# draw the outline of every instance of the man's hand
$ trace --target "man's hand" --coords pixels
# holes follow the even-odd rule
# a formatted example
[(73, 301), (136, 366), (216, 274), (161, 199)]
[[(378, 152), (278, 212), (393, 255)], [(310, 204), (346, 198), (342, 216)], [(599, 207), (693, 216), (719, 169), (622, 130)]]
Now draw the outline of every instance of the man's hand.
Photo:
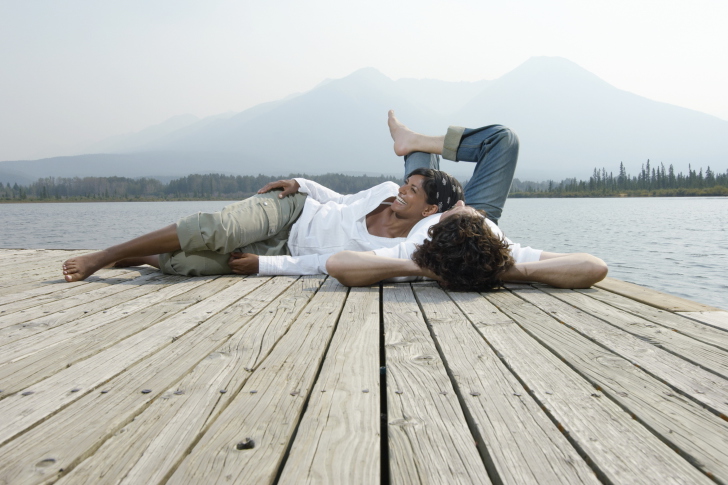
[(258, 274), (259, 270), (259, 256), (254, 254), (247, 253), (233, 252), (230, 256), (228, 263), (233, 273), (238, 274), (247, 275)]
[(300, 185), (297, 181), (293, 179), (288, 180), (281, 180), (269, 183), (259, 190), (257, 194), (261, 194), (277, 189), (284, 189), (278, 195), (279, 199), (289, 195), (294, 194), (300, 189)]

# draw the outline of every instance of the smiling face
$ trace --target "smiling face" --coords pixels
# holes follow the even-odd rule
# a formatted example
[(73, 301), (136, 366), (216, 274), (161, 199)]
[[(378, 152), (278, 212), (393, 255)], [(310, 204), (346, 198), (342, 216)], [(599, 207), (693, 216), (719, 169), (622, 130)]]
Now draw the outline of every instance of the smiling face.
[(401, 217), (414, 218), (420, 219), (437, 212), (437, 205), (427, 203), (427, 195), (423, 187), (424, 177), (420, 175), (412, 175), (407, 180), (399, 189), (398, 194), (391, 206), (392, 211)]

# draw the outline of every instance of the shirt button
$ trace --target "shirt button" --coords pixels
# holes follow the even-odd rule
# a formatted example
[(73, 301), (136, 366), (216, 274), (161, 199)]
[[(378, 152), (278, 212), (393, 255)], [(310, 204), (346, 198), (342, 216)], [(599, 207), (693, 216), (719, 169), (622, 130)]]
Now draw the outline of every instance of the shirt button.
[(264, 202), (264, 205), (267, 206), (268, 205), (267, 202)]

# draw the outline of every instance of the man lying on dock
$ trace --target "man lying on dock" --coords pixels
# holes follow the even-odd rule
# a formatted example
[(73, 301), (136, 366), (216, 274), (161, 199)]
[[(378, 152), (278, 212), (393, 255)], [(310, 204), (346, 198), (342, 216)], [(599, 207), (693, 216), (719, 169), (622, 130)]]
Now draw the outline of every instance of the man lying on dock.
[[(341, 195), (314, 182), (303, 179), (284, 180), (267, 184), (256, 196), (230, 205), (216, 213), (199, 213), (183, 218), (177, 223), (101, 251), (67, 260), (63, 265), (64, 278), (70, 282), (84, 279), (102, 268), (113, 264), (119, 267), (149, 264), (168, 274), (187, 275), (235, 274), (294, 275), (329, 273), (348, 286), (368, 285), (386, 278), (402, 276), (429, 276), (451, 289), (486, 289), (498, 286), (504, 281), (538, 281), (562, 287), (587, 287), (604, 278), (607, 270), (603, 261), (590, 255), (547, 253), (518, 245), (504, 239), (496, 224), (506, 200), (517, 162), (518, 138), (508, 129), (498, 124), (472, 130), (451, 126), (445, 136), (426, 136), (413, 132), (398, 121), (391, 110), (388, 121), (396, 155), (405, 156), (406, 183), (400, 187), (390, 181), (353, 195)], [(465, 190), (455, 178), (439, 170), (439, 154), (448, 159), (476, 162), (475, 171)]]

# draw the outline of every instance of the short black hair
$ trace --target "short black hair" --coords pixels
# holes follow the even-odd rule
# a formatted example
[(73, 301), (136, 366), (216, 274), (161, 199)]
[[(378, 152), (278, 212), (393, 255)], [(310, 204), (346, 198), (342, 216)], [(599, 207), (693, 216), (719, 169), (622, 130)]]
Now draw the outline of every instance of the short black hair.
[[(464, 200), (464, 191), (459, 181), (454, 177), (446, 172), (427, 168), (419, 168), (412, 171), (407, 177), (407, 179), (414, 175), (419, 175), (424, 177), (423, 188), (427, 196), (427, 204), (438, 205), (438, 212), (445, 212), (456, 204), (458, 200)], [(437, 182), (438, 178), (448, 180), (455, 189), (453, 192), (454, 197), (447, 203), (440, 204), (437, 198), (438, 186)]]

